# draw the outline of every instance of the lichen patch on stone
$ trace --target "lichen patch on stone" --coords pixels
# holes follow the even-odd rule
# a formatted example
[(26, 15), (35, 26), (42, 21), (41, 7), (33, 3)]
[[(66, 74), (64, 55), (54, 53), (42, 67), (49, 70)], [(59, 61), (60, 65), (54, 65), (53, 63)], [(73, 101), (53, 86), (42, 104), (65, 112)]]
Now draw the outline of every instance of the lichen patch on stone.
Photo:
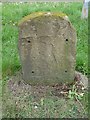
[(34, 18), (42, 16), (48, 16), (46, 15), (51, 16), (56, 16), (64, 18), (66, 15), (66, 14), (59, 12), (34, 12), (36, 13), (31, 13), (31, 14), (26, 16), (20, 21), (19, 21), (18, 25), (21, 26), (19, 25), (23, 24), (23, 22), (34, 19)]

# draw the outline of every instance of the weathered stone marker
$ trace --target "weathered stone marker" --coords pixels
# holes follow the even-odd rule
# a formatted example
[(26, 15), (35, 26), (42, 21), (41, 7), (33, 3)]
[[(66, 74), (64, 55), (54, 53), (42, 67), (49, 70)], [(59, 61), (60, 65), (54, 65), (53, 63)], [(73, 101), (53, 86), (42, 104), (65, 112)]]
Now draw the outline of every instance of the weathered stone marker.
[(73, 82), (75, 73), (75, 64), (76, 44), (76, 33), (70, 22), (65, 14), (61, 13), (40, 12), (39, 12), (35, 13), (33, 13), (27, 16), (20, 21), (19, 26), (19, 40), (18, 44), (19, 46), (19, 50), (20, 58), (22, 66), (23, 79), (28, 83), (37, 84), (37, 83), (41, 84), (45, 84), (64, 83), (69, 83)]

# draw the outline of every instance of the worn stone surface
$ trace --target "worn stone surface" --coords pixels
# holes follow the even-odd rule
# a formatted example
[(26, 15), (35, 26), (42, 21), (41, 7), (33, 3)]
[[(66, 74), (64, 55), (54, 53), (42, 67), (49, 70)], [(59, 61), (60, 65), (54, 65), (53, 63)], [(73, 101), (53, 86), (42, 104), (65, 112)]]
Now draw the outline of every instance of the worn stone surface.
[(87, 76), (86, 76), (81, 73), (77, 71), (75, 71), (75, 81), (79, 82), (79, 85), (81, 85), (86, 89), (88, 89), (88, 80)]
[(64, 83), (73, 82), (75, 75), (75, 64), (76, 44), (76, 33), (70, 22), (65, 14), (61, 13), (40, 12), (39, 12), (37, 13), (32, 13), (31, 15), (27, 16), (20, 21), (19, 26), (19, 42), (18, 42), (20, 58), (22, 66), (23, 79), (28, 83), (36, 84), (37, 83), (41, 84), (45, 84)]

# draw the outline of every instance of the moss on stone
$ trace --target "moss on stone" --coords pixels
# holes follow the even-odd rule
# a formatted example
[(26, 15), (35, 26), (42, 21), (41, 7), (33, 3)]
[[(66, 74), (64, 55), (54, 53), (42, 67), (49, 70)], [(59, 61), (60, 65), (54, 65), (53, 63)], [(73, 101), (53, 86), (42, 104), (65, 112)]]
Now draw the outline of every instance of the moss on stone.
[(31, 14), (26, 16), (20, 20), (18, 24), (19, 26), (25, 22), (25, 21), (33, 19), (37, 17), (46, 16), (53, 16), (62, 17), (62, 18), (68, 15), (65, 14), (60, 12), (33, 12), (35, 13), (31, 13)]

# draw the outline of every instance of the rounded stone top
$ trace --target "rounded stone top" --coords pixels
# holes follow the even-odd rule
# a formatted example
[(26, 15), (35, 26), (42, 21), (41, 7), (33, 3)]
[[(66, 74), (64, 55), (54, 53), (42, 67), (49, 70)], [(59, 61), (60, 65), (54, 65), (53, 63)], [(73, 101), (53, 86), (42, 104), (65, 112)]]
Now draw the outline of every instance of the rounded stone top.
[(26, 16), (20, 20), (18, 24), (19, 26), (23, 24), (25, 22), (29, 20), (31, 20), (38, 17), (45, 16), (53, 16), (60, 17), (64, 19), (69, 20), (67, 15), (61, 12), (33, 12), (35, 13), (31, 13), (31, 14)]

